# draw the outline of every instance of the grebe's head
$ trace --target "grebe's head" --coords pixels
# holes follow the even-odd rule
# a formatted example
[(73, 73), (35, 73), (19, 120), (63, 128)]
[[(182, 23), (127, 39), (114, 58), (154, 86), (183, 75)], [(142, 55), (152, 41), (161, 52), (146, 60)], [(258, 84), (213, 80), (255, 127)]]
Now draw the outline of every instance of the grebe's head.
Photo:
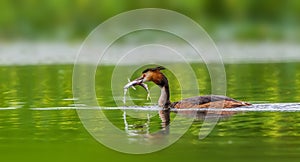
[(145, 82), (152, 81), (156, 84), (160, 86), (163, 86), (167, 81), (167, 80), (163, 73), (161, 73), (161, 70), (164, 70), (165, 68), (161, 66), (153, 68), (149, 68), (145, 70), (142, 72), (142, 76), (136, 79), (137, 81), (141, 81), (141, 83)]

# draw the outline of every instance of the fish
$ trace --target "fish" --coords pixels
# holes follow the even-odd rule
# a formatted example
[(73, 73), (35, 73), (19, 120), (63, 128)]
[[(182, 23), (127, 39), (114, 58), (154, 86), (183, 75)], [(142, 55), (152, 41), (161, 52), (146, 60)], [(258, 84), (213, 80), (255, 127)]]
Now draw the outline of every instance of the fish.
[(129, 77), (128, 79), (128, 83), (122, 88), (127, 89), (131, 87), (135, 90), (136, 90), (134, 86), (141, 83), (141, 81), (133, 80), (135, 81), (130, 81)]
[(126, 96), (127, 92), (130, 87), (134, 89), (135, 90), (137, 89), (133, 86), (139, 85), (143, 87), (147, 92), (147, 98), (145, 99), (150, 100), (151, 100), (150, 92), (148, 88), (148, 85), (144, 83), (143, 84), (140, 80), (136, 80), (130, 81), (129, 77), (128, 79), (128, 83), (123, 87), (124, 91), (123, 103), (125, 104), (126, 102)]

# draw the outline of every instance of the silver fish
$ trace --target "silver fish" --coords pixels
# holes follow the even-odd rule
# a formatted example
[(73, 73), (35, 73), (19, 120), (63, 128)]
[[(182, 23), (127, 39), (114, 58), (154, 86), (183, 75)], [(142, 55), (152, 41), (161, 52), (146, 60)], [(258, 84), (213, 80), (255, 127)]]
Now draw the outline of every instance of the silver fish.
[(128, 83), (122, 88), (127, 89), (131, 87), (135, 90), (136, 90), (134, 86), (141, 83), (141, 81), (133, 80), (135, 81), (130, 81), (128, 77)]
[(128, 82), (130, 83), (128, 83), (123, 87), (124, 89), (124, 95), (123, 102), (125, 105), (126, 101), (126, 94), (129, 88), (131, 87), (135, 90), (136, 90), (134, 86), (139, 85), (143, 87), (147, 92), (147, 100), (151, 99), (150, 94), (150, 92), (148, 88), (147, 84), (143, 83), (139, 80), (130, 81), (128, 78)]

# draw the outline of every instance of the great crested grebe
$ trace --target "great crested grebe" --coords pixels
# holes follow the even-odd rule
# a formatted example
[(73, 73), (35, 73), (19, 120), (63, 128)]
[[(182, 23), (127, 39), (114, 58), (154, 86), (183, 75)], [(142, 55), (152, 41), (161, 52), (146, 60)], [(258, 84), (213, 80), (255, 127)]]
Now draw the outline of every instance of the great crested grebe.
[(144, 83), (145, 82), (151, 81), (153, 82), (161, 88), (161, 94), (158, 101), (159, 106), (165, 108), (163, 109), (176, 108), (207, 108), (211, 107), (218, 108), (231, 108), (251, 105), (250, 103), (242, 102), (243, 101), (238, 101), (228, 97), (219, 95), (209, 95), (187, 98), (177, 102), (170, 102), (170, 96), (168, 80), (165, 75), (160, 71), (166, 68), (161, 66), (147, 69), (142, 72), (142, 76), (134, 80), (134, 85), (140, 85)]

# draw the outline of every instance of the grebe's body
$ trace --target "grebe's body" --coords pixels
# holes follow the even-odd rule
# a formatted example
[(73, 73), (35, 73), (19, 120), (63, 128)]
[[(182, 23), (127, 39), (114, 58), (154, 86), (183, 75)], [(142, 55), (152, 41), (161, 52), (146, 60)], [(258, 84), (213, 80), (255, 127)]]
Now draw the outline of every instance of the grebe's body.
[(184, 99), (178, 102), (175, 102), (170, 105), (170, 107), (177, 108), (206, 108), (210, 107), (223, 108), (232, 108), (236, 107), (245, 106), (251, 105), (251, 104), (244, 102), (238, 101), (231, 98), (225, 96), (215, 95), (207, 95), (205, 96), (201, 96)]
[(135, 81), (140, 84), (144, 83), (145, 82), (151, 81), (153, 82), (161, 88), (161, 94), (158, 102), (159, 106), (160, 106), (166, 109), (171, 108), (209, 108), (213, 107), (218, 108), (231, 108), (251, 105), (251, 104), (244, 102), (238, 101), (228, 97), (224, 96), (216, 95), (212, 95), (200, 96), (184, 99), (180, 101), (176, 102), (170, 102), (170, 96), (168, 80), (164, 74), (160, 71), (166, 68), (162, 67), (157, 67), (155, 68), (151, 68), (144, 70), (142, 75), (141, 77), (136, 79)]

